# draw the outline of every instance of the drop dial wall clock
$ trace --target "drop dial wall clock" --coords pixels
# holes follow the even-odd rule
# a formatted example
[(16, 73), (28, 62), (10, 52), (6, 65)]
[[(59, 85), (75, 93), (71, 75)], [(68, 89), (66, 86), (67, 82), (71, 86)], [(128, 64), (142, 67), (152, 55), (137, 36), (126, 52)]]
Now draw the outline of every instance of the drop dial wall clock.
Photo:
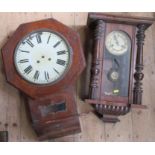
[(31, 119), (32, 125), (40, 140), (58, 137), (80, 132), (80, 125), (78, 116), (77, 111), (75, 99), (75, 82), (85, 66), (85, 62), (83, 52), (81, 47), (79, 35), (75, 31), (68, 27), (53, 19), (46, 19), (48, 20), (43, 20), (24, 24), (20, 25), (2, 49), (2, 55), (4, 66), (5, 73), (7, 81), (12, 85), (20, 90), (24, 94), (29, 113)]
[(98, 115), (106, 122), (116, 122), (120, 120), (116, 116), (127, 114), (132, 107), (146, 108), (142, 103), (142, 91), (143, 93), (142, 85), (142, 81), (144, 76), (143, 71), (143, 48), (145, 35), (144, 33), (147, 28), (152, 24), (154, 19), (148, 18), (129, 17), (108, 15), (100, 13), (90, 13), (88, 17), (89, 36), (88, 40), (92, 55), (92, 66), (91, 68), (92, 72), (91, 77), (89, 98), (85, 101), (93, 105)]

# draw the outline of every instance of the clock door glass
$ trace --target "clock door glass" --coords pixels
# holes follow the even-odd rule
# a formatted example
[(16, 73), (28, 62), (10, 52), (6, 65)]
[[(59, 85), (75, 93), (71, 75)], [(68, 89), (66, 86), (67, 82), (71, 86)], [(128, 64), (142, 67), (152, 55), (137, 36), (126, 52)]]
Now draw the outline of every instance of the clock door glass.
[(29, 34), (20, 41), (15, 50), (14, 61), (17, 71), (21, 76), (21, 77), (30, 82), (36, 84), (49, 84), (54, 82), (62, 78), (69, 68), (71, 56), (71, 49), (67, 41), (59, 34), (49, 30), (40, 30)]
[(123, 31), (112, 31), (107, 35), (105, 43), (106, 47), (104, 54), (104, 62), (103, 66), (104, 74), (103, 79), (104, 77), (104, 95), (118, 96), (122, 96), (123, 97), (128, 96), (129, 77), (130, 73), (130, 67), (131, 47), (131, 41), (128, 35), (128, 34)]

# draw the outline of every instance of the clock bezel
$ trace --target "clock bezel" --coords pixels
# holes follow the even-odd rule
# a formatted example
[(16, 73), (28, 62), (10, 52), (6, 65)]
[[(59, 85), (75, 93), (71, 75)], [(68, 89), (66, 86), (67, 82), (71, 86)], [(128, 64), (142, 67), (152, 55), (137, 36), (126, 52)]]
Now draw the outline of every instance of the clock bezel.
[[(29, 33), (22, 38), (18, 43), (14, 51), (14, 64), (16, 69), (18, 73), (21, 77), (21, 78), (30, 83), (34, 85), (37, 85), (41, 87), (48, 85), (52, 85), (62, 80), (65, 76), (70, 68), (70, 67), (72, 63), (73, 51), (69, 43), (65, 37), (58, 32), (48, 29), (44, 28), (40, 29), (38, 29), (37, 31), (37, 29)], [(17, 51), (18, 48), (21, 44), (22, 41), (30, 35), (38, 32), (49, 32), (59, 36), (61, 38), (62, 38), (66, 45), (69, 51), (69, 60), (66, 68), (62, 75), (57, 79), (49, 83), (43, 83), (45, 84), (38, 83), (34, 83), (31, 81), (27, 79), (23, 76), (22, 75), (18, 69), (17, 64), (15, 63)]]
[[(60, 92), (69, 86), (74, 84), (80, 74), (83, 70), (85, 66), (85, 61), (81, 43), (80, 41), (80, 37), (77, 33), (77, 32), (54, 19), (44, 19), (46, 20), (42, 20), (23, 24), (20, 25), (10, 38), (7, 43), (3, 46), (2, 50), (2, 54), (4, 66), (4, 70), (6, 75), (6, 80), (12, 85), (17, 88), (25, 94), (30, 97), (34, 99), (44, 97), (53, 93), (54, 94)], [(52, 30), (58, 32), (65, 37), (72, 49), (72, 62), (68, 71), (65, 75), (60, 81), (55, 83), (51, 85), (45, 85), (40, 87), (39, 85), (35, 85), (25, 80), (18, 74), (14, 65), (14, 52), (16, 47), (21, 39), (27, 34), (31, 32), (40, 29), (44, 29), (42, 28)], [(12, 64), (10, 65), (8, 67), (8, 64)]]

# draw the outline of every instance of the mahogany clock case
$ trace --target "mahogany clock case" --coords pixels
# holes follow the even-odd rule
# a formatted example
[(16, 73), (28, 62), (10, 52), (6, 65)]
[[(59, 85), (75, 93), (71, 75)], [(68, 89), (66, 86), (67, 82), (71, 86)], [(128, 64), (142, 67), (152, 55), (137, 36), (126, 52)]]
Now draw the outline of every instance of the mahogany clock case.
[[(53, 19), (48, 19), (44, 20), (38, 21), (22, 24), (20, 25), (9, 40), (7, 42), (2, 49), (2, 54), (3, 64), (7, 82), (8, 82), (12, 85), (18, 89), (24, 94), (26, 102), (30, 115), (29, 115), (32, 122), (32, 125), (38, 136), (40, 140), (54, 138), (80, 132), (81, 130), (77, 111), (75, 93), (76, 95), (75, 89), (76, 81), (80, 74), (83, 70), (85, 66), (85, 61), (81, 44), (79, 35), (75, 31), (59, 22)], [(71, 62), (70, 66), (68, 70), (62, 78), (54, 83), (50, 84), (43, 85), (39, 85), (31, 83), (22, 78), (18, 73), (15, 67), (14, 60), (14, 55), (15, 49), (18, 44), (22, 39), (24, 37), (28, 34), (33, 32), (37, 30), (41, 30), (44, 29), (49, 30), (61, 35), (67, 41), (71, 48), (72, 53), (71, 54)]]
[[(152, 18), (143, 18), (122, 16), (118, 16), (110, 15), (99, 13), (89, 13), (88, 18), (88, 23), (87, 23), (89, 30), (89, 36), (87, 40), (88, 41), (87, 45), (90, 50), (92, 54), (91, 78), (90, 85), (89, 97), (85, 100), (86, 102), (94, 105), (95, 109), (105, 122), (116, 122), (120, 120), (116, 117), (123, 114), (129, 113), (130, 107), (134, 107), (145, 108), (142, 104), (142, 87), (143, 71), (142, 73), (143, 67), (143, 47), (145, 35), (144, 33), (147, 28), (153, 23), (154, 19)], [(124, 33), (128, 36), (131, 41), (131, 48), (127, 53), (122, 56), (114, 56), (107, 51), (105, 44), (106, 38), (110, 33), (115, 31), (119, 31)], [(108, 69), (111, 64), (109, 64), (109, 60), (114, 58), (119, 63), (115, 63), (114, 67), (116, 68), (117, 64), (121, 67), (122, 76), (120, 81), (114, 82), (107, 80), (108, 74), (107, 75)], [(115, 95), (111, 95), (105, 94), (105, 90), (110, 90), (112, 84), (110, 83), (114, 83), (119, 89), (120, 93)]]

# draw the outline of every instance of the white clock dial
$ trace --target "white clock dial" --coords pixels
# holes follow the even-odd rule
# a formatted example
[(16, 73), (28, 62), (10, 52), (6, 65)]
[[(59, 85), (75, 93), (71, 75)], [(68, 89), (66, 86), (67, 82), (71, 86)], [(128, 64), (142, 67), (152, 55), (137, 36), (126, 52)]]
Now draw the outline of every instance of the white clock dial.
[(71, 54), (71, 49), (69, 45), (65, 39), (60, 35), (57, 33), (53, 32), (49, 30), (40, 30), (32, 33), (23, 38), (16, 47), (14, 57), (14, 61), (16, 68), (18, 72), (22, 77), (23, 78), (28, 81), (35, 84), (49, 84), (54, 82), (60, 79), (67, 71), (70, 64)]
[(105, 44), (108, 51), (112, 54), (117, 55), (121, 55), (128, 51), (129, 47), (130, 49), (131, 43), (129, 36), (124, 32), (122, 31), (113, 31), (107, 35)]

